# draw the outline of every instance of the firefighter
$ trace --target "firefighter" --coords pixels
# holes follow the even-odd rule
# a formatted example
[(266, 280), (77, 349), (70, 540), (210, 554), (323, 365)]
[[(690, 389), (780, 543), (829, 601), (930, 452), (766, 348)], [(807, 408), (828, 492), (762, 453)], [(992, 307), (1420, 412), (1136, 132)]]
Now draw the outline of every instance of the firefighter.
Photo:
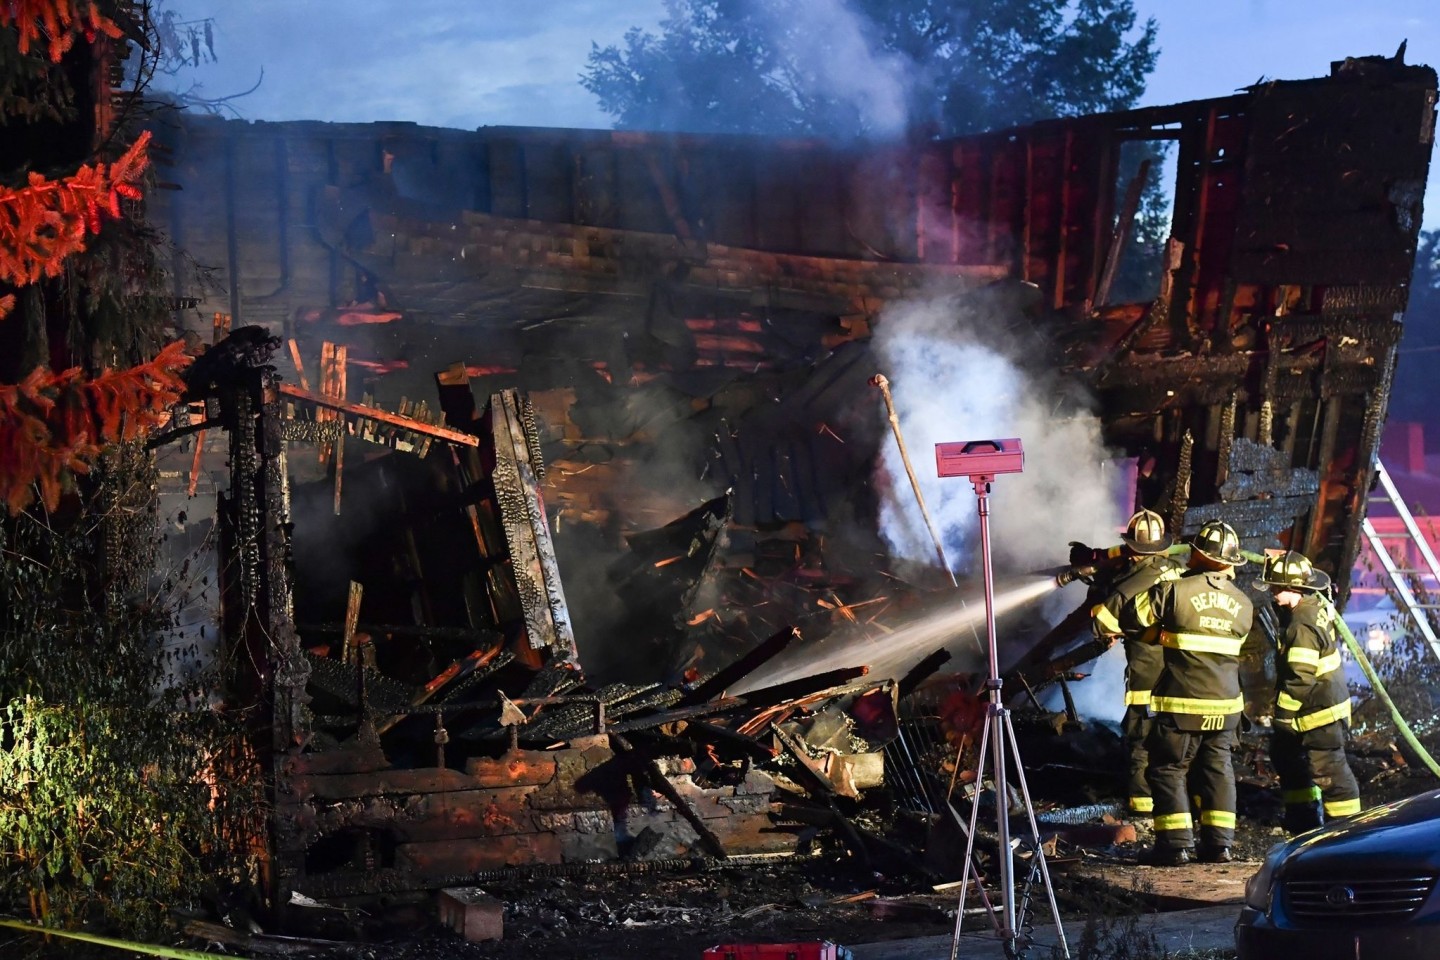
[(1146, 777), (1148, 753), (1144, 744), (1153, 724), (1149, 712), (1153, 689), (1165, 664), (1161, 647), (1141, 641), (1144, 628), (1136, 608), (1148, 606), (1150, 589), (1160, 581), (1178, 579), (1183, 567), (1165, 555), (1172, 542), (1161, 515), (1144, 508), (1132, 516), (1122, 537), (1124, 565), (1112, 582), (1112, 588), (1104, 600), (1091, 609), (1094, 637), (1108, 647), (1123, 639), (1126, 659), (1125, 704), (1122, 729), (1128, 749), (1128, 805), (1131, 813), (1149, 817), (1153, 810), (1153, 801)]
[(1283, 628), (1276, 655), (1277, 697), (1272, 726), (1271, 758), (1279, 777), (1285, 807), (1284, 828), (1290, 835), (1320, 826), (1323, 820), (1352, 815), (1361, 810), (1357, 781), (1348, 765), (1344, 748), (1351, 704), (1334, 623), (1335, 612), (1324, 594), (1331, 580), (1300, 553), (1290, 552), (1266, 559), (1258, 585), (1269, 589)]
[(1200, 805), (1198, 858), (1204, 862), (1230, 862), (1235, 826), (1236, 791), (1231, 753), (1244, 704), (1239, 681), (1239, 652), (1252, 626), (1253, 604), (1234, 581), (1234, 569), (1245, 562), (1234, 528), (1214, 519), (1202, 525), (1193, 540), (1188, 569), (1177, 579), (1158, 582), (1148, 593), (1149, 605), (1135, 610), (1146, 641), (1160, 645), (1165, 667), (1150, 700), (1154, 722), (1146, 743), (1150, 761), (1147, 778), (1154, 802), (1155, 847), (1151, 858), (1157, 865), (1181, 865), (1196, 856), (1187, 778), (1193, 781)]

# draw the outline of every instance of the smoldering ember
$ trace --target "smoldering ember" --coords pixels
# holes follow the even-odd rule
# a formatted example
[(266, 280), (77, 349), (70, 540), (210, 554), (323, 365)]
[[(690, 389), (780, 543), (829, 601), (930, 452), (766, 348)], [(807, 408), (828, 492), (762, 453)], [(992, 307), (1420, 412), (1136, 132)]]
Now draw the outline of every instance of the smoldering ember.
[[(1295, 821), (1293, 790), (1270, 751), (1288, 616), (1262, 581), (1285, 551), (1304, 555), (1345, 611), (1363, 556), (1393, 572), (1395, 651), (1344, 648), (1354, 699), (1347, 753), (1365, 809), (1435, 787), (1435, 572), (1401, 498), (1377, 478), (1417, 250), (1436, 113), (1436, 72), (1395, 55), (1338, 58), (1321, 79), (1268, 80), (1214, 99), (1053, 119), (974, 135), (863, 141), (497, 126), (462, 131), (404, 123), (254, 122), (192, 112), (141, 113), (120, 67), (144, 31), (116, 15), (117, 29), (54, 54), (82, 107), (68, 121), (11, 110), (0, 167), (90, 176), (77, 235), (26, 220), (21, 195), (51, 181), (1, 181), (0, 258), (5, 363), (0, 408), (11, 514), (5, 530), (7, 710), (3, 738), (4, 955), (73, 951), (363, 957), (835, 956), (804, 946), (828, 940), (863, 958), (1021, 954), (1101, 957), (1117, 923), (1153, 948), (1232, 947), (1245, 882)], [(1198, 796), (1185, 863), (1164, 865), (1180, 815), (1135, 784), (1130, 723), (1152, 700), (1100, 613), (1153, 518), (1194, 567), (1217, 520), (1239, 538), (1225, 550), (1254, 626), (1235, 637), (1244, 710), (1232, 738), (1235, 797)], [(175, 807), (96, 807), (173, 788), (174, 758), (134, 763), (132, 787), (102, 789), (99, 768), (62, 796), (43, 787), (101, 735), (69, 670), (123, 680), (171, 717), (216, 718), (224, 733), (176, 740), (192, 767)], [(964, 455), (1016, 449), (1015, 472), (964, 464), (938, 477), (936, 445), (985, 440)], [(93, 331), (123, 313), (104, 299), (140, 296), (164, 319), (161, 334)], [(80, 586), (44, 607), (61, 537), (79, 536)], [(133, 352), (179, 339), (136, 387), (105, 380)], [(86, 829), (128, 818), (143, 854), (107, 853)], [(51, 266), (94, 254), (126, 277), (91, 297), (87, 270)], [(1138, 235), (1152, 181), (1174, 200), (1158, 239)], [(165, 894), (118, 878), (204, 864)], [(148, 180), (100, 147), (110, 137), (148, 152)], [(183, 811), (215, 831), (150, 846)], [(25, 39), (26, 2), (0, 10), (0, 30)], [(1145, 924), (1184, 910), (1185, 942)], [(147, 263), (113, 251), (163, 236)], [(45, 460), (34, 431), (71, 445)], [(120, 620), (139, 638), (106, 646)]]

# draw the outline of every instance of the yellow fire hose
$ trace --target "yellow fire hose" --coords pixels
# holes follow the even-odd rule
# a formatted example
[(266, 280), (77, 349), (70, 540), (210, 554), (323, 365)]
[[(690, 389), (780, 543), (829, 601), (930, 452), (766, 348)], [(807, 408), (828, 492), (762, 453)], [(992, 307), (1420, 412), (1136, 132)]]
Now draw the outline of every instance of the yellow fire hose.
[(1415, 753), (1436, 777), (1440, 779), (1440, 767), (1419, 741), (1384, 688), (1362, 648), (1334, 607), (1326, 599), (1326, 604), (1337, 628), (1376, 694), (1388, 709), (1403, 738)]
[[(217, 954), (181, 948), (161, 946), (141, 943), (87, 933), (47, 927), (14, 919), (0, 918), (0, 926), (48, 936), (56, 936), (173, 960), (216, 960)], [(232, 954), (223, 955), (236, 960), (245, 960)]]

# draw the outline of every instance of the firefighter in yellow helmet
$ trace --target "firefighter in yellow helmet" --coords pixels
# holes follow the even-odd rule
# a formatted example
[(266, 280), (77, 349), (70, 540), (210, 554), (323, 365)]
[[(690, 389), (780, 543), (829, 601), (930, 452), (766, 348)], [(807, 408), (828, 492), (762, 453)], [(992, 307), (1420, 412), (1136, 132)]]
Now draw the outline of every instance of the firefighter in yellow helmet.
[(1108, 596), (1091, 610), (1093, 632), (1097, 640), (1108, 646), (1123, 639), (1126, 659), (1125, 706), (1122, 729), (1128, 749), (1128, 803), (1131, 813), (1149, 817), (1154, 805), (1146, 777), (1148, 754), (1145, 743), (1153, 724), (1149, 711), (1153, 689), (1165, 665), (1161, 647), (1143, 641), (1142, 611), (1148, 610), (1150, 589), (1158, 582), (1180, 578), (1182, 566), (1165, 555), (1171, 544), (1162, 516), (1145, 508), (1131, 516), (1123, 537), (1123, 568), (1114, 576)]
[(1277, 691), (1270, 756), (1279, 776), (1285, 808), (1284, 829), (1292, 834), (1320, 826), (1324, 819), (1353, 815), (1361, 810), (1358, 783), (1346, 760), (1344, 745), (1351, 703), (1334, 622), (1335, 612), (1323, 594), (1331, 580), (1300, 553), (1288, 552), (1265, 560), (1258, 586), (1269, 589), (1283, 628), (1276, 655)]
[(1149, 755), (1148, 781), (1154, 800), (1155, 847), (1151, 859), (1160, 866), (1188, 863), (1197, 853), (1187, 781), (1194, 767), (1193, 783), (1201, 805), (1198, 856), (1204, 862), (1230, 862), (1234, 836), (1236, 795), (1231, 753), (1244, 704), (1239, 678), (1239, 653), (1253, 622), (1252, 600), (1234, 583), (1234, 568), (1245, 562), (1235, 529), (1214, 519), (1203, 524), (1193, 539), (1188, 569), (1177, 579), (1158, 582), (1149, 592), (1149, 607), (1139, 612), (1145, 640), (1161, 646), (1165, 668), (1150, 700), (1154, 723), (1146, 744)]

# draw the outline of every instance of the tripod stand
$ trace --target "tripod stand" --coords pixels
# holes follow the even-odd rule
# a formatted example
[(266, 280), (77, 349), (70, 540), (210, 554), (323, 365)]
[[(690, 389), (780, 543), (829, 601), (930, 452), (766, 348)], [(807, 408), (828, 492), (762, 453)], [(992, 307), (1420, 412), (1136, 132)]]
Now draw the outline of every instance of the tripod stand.
[[(950, 959), (957, 960), (975, 843), (979, 803), (979, 791), (986, 769), (987, 746), (992, 754), (1000, 880), (999, 909), (987, 899), (985, 904), (1008, 957), (1018, 957), (1029, 944), (1017, 926), (1027, 911), (1031, 888), (1037, 870), (1044, 886), (1064, 958), (1070, 956), (1061, 921), (1018, 748), (1009, 710), (1003, 704), (998, 666), (993, 577), (991, 566), (988, 495), (995, 473), (978, 473), (968, 475), (977, 495), (988, 646), (987, 713), (979, 749), (974, 783), (976, 790), (972, 805)], [(1033, 858), (1024, 884), (1023, 905), (1017, 910), (1015, 872), (1015, 852), (1010, 831), (1006, 760), (1007, 748), (1013, 761), (1033, 844)]]

